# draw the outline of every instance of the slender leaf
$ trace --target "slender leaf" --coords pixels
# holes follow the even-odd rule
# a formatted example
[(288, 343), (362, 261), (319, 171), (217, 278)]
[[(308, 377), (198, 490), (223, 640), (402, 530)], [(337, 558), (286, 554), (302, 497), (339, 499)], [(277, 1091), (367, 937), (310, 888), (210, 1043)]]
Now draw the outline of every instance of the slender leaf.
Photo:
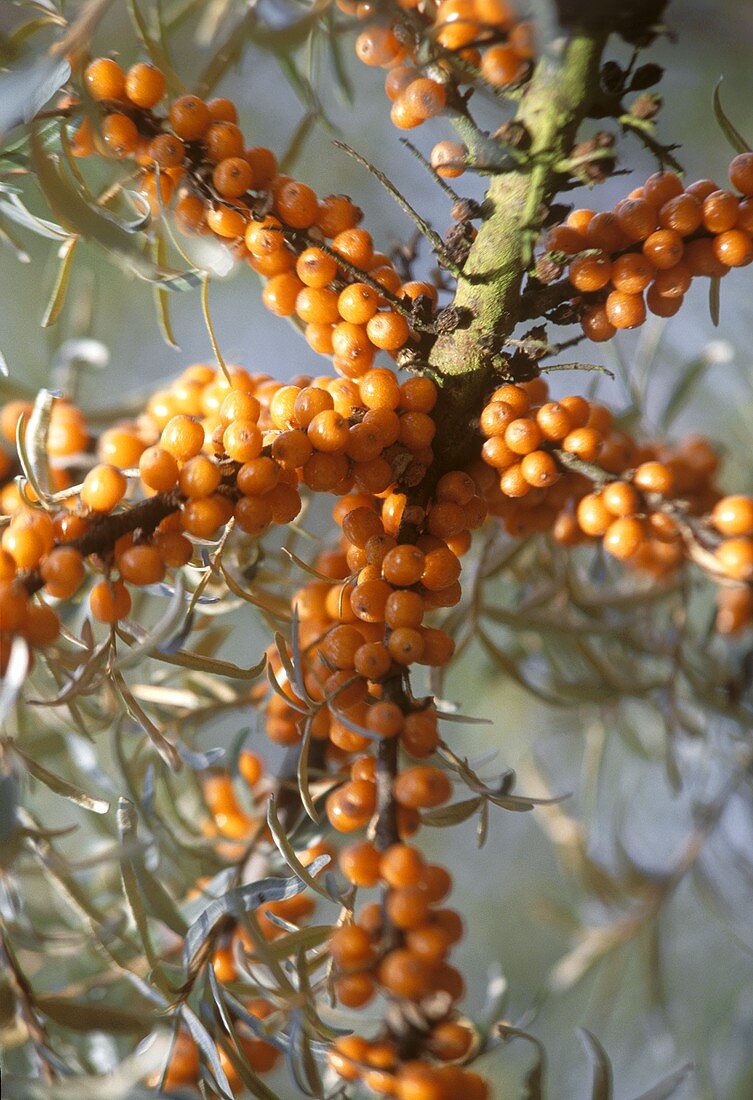
[(579, 1028), (578, 1032), (592, 1066), (592, 1076), (590, 1100), (612, 1100), (613, 1094), (613, 1076), (611, 1062), (603, 1046), (593, 1033), (585, 1028)]
[(55, 793), (68, 799), (82, 808), (98, 814), (106, 814), (110, 808), (110, 804), (105, 800), (91, 796), (73, 784), (49, 771), (22, 750), (13, 742), (12, 747), (14, 752), (22, 761), (31, 775)]
[(751, 147), (732, 123), (726, 114), (721, 103), (721, 86), (724, 78), (720, 78), (716, 83), (713, 94), (713, 109), (716, 120), (725, 137), (736, 153), (745, 153), (751, 151)]

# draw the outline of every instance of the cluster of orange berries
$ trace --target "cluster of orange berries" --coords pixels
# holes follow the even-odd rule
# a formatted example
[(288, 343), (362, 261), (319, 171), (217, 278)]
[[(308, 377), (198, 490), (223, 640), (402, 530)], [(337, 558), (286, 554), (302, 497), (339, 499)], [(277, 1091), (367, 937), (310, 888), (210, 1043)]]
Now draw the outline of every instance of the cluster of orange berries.
[[(495, 390), (480, 417), (481, 432), (487, 437), (481, 452), (482, 461), (471, 470), (493, 514), (500, 515), (508, 532), (519, 537), (551, 530), (558, 542), (571, 547), (584, 539), (600, 538), (606, 553), (660, 576), (679, 566), (688, 556), (680, 524), (684, 517), (708, 517), (706, 539), (716, 558), (716, 572), (733, 581), (747, 582), (753, 578), (753, 498), (743, 495), (721, 497), (713, 482), (719, 458), (705, 440), (694, 436), (676, 446), (641, 445), (615, 426), (610, 410), (576, 395), (549, 402), (547, 385), (542, 379), (522, 384), (506, 384)], [(748, 598), (740, 595), (723, 597), (737, 621)], [(568, 455), (588, 465), (582, 470), (567, 467)], [(587, 466), (596, 468), (597, 480), (588, 475)]]
[[(385, 92), (391, 103), (391, 121), (400, 130), (411, 129), (440, 114), (445, 108), (456, 84), (470, 83), (478, 78), (495, 88), (504, 88), (518, 83), (526, 76), (534, 53), (531, 23), (518, 20), (512, 7), (504, 0), (442, 0), (438, 4), (425, 0), (399, 0), (394, 16), (388, 23), (371, 23), (358, 35), (355, 47), (357, 56), (364, 64), (386, 69)], [(434, 146), (431, 157), (432, 166), (443, 176), (456, 177), (464, 172), (466, 148), (458, 142), (443, 141)], [(367, 0), (338, 0), (338, 7), (347, 14), (366, 20), (373, 15), (374, 6)], [(417, 34), (416, 20), (422, 25)]]
[[(198, 1084), (200, 1076), (200, 1063), (199, 1050), (195, 1041), (187, 1031), (181, 1030), (177, 1033), (164, 1080), (164, 1089), (170, 1091), (188, 1087), (195, 1088)], [(235, 1025), (235, 1039), (243, 1058), (252, 1071), (258, 1074), (270, 1073), (279, 1061), (280, 1051), (272, 1044), (254, 1034), (240, 1018)], [(275, 1005), (265, 997), (255, 997), (245, 1001), (243, 1006), (250, 1015), (262, 1021), (274, 1013)], [(219, 1047), (218, 1053), (219, 1061), (234, 1094), (243, 1092), (242, 1080), (225, 1050)], [(157, 1086), (159, 1078), (155, 1077), (148, 1084)]]
[[(175, 198), (174, 213), (178, 226), (187, 234), (213, 233), (267, 280), (263, 293), (264, 304), (278, 316), (296, 316), (305, 327), (307, 342), (316, 352), (333, 357), (336, 369), (346, 377), (359, 377), (369, 369), (379, 349), (394, 355), (413, 335), (407, 315), (416, 301), (429, 312), (436, 303), (437, 291), (430, 283), (402, 281), (388, 255), (375, 251), (370, 233), (358, 226), (363, 212), (344, 195), (329, 195), (320, 201), (308, 185), (279, 172), (274, 152), (264, 147), (246, 148), (234, 104), (225, 98), (206, 102), (190, 94), (171, 102), (166, 119), (152, 113), (164, 94), (164, 77), (156, 67), (139, 62), (126, 72), (111, 58), (96, 58), (84, 72), (85, 87), (105, 111), (97, 135), (87, 117), (74, 136), (73, 151), (82, 156), (97, 152), (120, 159), (132, 155), (143, 169), (139, 186), (156, 218)], [(396, 298), (404, 303), (404, 309), (395, 309)]]
[[(143, 495), (173, 494), (172, 506), (150, 533), (122, 535), (99, 564), (108, 576), (95, 584), (88, 595), (93, 618), (110, 624), (130, 614), (130, 587), (160, 583), (167, 569), (179, 568), (191, 560), (194, 540), (212, 539), (232, 519), (244, 533), (259, 537), (273, 524), (289, 524), (301, 509), (300, 485), (336, 495), (389, 493), (400, 479), (418, 480), (432, 460), (434, 382), (416, 377), (399, 384), (391, 371), (374, 367), (358, 381), (339, 378), (299, 379), (300, 385), (284, 385), (264, 376), (231, 367), (226, 377), (203, 363), (189, 367), (170, 388), (153, 393), (141, 418), (106, 429), (97, 442), (98, 461), (85, 475), (79, 492), (49, 511), (24, 499), (13, 481), (1, 491), (0, 508), (12, 518), (3, 533), (0, 569), (4, 603), (3, 634), (25, 633), (32, 644), (44, 645), (55, 639), (59, 625), (56, 613), (44, 603), (30, 603), (23, 581), (37, 571), (46, 596), (68, 600), (85, 580), (84, 560), (76, 542), (95, 532), (124, 502), (137, 475)], [(47, 450), (52, 460), (87, 462), (88, 430), (80, 411), (65, 402), (54, 403)], [(2, 410), (2, 428), (7, 440), (14, 440), (18, 419), (31, 413), (29, 404), (15, 400)], [(55, 487), (68, 488), (70, 471), (63, 466)]]
[(620, 329), (636, 328), (645, 321), (647, 309), (661, 317), (671, 317), (679, 310), (693, 277), (723, 277), (731, 268), (745, 266), (753, 262), (753, 154), (743, 152), (732, 160), (728, 174), (733, 191), (720, 188), (713, 180), (703, 179), (685, 186), (673, 171), (656, 172), (610, 211), (598, 213), (587, 209), (573, 210), (564, 223), (549, 230), (545, 244), (549, 253), (568, 257), (568, 280), (581, 296), (581, 325), (586, 336), (593, 341), (607, 341)]
[(330, 1064), (343, 1079), (350, 1082), (361, 1082), (375, 1094), (397, 1097), (401, 1100), (454, 1100), (461, 1096), (469, 1100), (488, 1100), (491, 1094), (488, 1084), (480, 1074), (452, 1061), (462, 1058), (471, 1045), (473, 1037), (469, 1027), (454, 1019), (438, 1021), (427, 1034), (427, 1045), (433, 1060), (417, 1057), (400, 1061), (397, 1045), (389, 1036), (369, 1039), (354, 1034), (338, 1038), (329, 1057)]

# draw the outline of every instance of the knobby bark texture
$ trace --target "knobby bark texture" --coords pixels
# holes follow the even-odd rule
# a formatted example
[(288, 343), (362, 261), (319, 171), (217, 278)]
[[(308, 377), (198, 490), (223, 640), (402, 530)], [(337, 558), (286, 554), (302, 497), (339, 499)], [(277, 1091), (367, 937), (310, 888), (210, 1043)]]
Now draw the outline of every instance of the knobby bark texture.
[(515, 121), (525, 127), (529, 141), (526, 161), (515, 170), (492, 176), (484, 204), (485, 214), (462, 271), (453, 303), (462, 318), (459, 328), (437, 339), (428, 361), (441, 386), (437, 410), (438, 432), (434, 447), (439, 473), (466, 465), (473, 456), (478, 417), (486, 396), (500, 380), (500, 349), (521, 318), (521, 288), (548, 205), (563, 179), (557, 168), (570, 152), (578, 129), (596, 93), (605, 33), (581, 31), (557, 42), (543, 54), (520, 101)]

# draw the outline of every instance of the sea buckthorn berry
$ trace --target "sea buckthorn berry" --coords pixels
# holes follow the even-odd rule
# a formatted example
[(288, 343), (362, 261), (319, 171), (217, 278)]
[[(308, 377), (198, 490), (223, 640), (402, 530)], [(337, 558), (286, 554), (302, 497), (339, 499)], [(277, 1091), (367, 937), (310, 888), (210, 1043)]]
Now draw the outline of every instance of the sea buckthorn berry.
[(388, 552), (382, 563), (382, 574), (385, 580), (391, 584), (403, 587), (407, 587), (417, 583), (421, 578), (425, 563), (425, 554), (413, 545), (405, 544), (397, 546)]
[(63, 599), (69, 598), (76, 591), (83, 581), (85, 573), (83, 559), (79, 551), (72, 547), (66, 546), (60, 546), (53, 549), (43, 560), (40, 569), (41, 576), (45, 583), (47, 593), (51, 596)]
[(629, 242), (633, 243), (644, 240), (657, 228), (657, 208), (644, 199), (626, 199), (617, 204), (615, 211), (617, 223)]
[(733, 537), (725, 539), (718, 547), (715, 552), (717, 560), (724, 574), (734, 580), (749, 580), (753, 574), (753, 540), (745, 537)]
[(753, 259), (753, 240), (750, 234), (740, 229), (731, 229), (717, 235), (713, 242), (714, 254), (720, 262), (729, 267), (737, 267), (749, 265)]
[(665, 203), (682, 194), (683, 186), (682, 182), (677, 174), (671, 171), (659, 171), (648, 177), (643, 188), (645, 200), (656, 208), (662, 207)]
[(626, 293), (615, 289), (608, 296), (606, 302), (606, 315), (609, 322), (617, 329), (628, 329), (640, 326), (645, 320), (646, 313), (644, 301), (639, 294)]
[(525, 66), (522, 58), (514, 47), (508, 44), (500, 44), (489, 47), (483, 54), (481, 60), (481, 75), (489, 83), (496, 87), (500, 87), (511, 84), (518, 80), (525, 71)]
[(184, 495), (193, 498), (205, 497), (213, 494), (219, 486), (221, 475), (218, 466), (209, 457), (202, 455), (198, 455), (188, 460), (181, 470), (179, 476), (179, 488)]
[(188, 416), (178, 415), (171, 418), (163, 428), (160, 439), (160, 447), (180, 461), (184, 462), (198, 454), (202, 449), (205, 437), (203, 427), (199, 421)]
[(356, 653), (364, 641), (363, 633), (354, 626), (346, 624), (342, 624), (334, 627), (328, 632), (324, 640), (322, 648), (326, 658), (336, 669), (344, 669), (353, 668)]
[(335, 278), (338, 270), (336, 260), (318, 247), (310, 247), (301, 252), (296, 263), (296, 273), (301, 281), (308, 287), (320, 289), (328, 286)]
[(409, 83), (403, 94), (408, 108), (422, 121), (434, 117), (442, 111), (446, 102), (446, 92), (444, 86), (436, 81), (425, 77), (419, 77)]
[(223, 524), (227, 522), (230, 517), (227, 510), (228, 503), (225, 499), (215, 494), (211, 497), (197, 500), (190, 500), (181, 506), (182, 523), (186, 532), (198, 538), (208, 539), (212, 537)]
[(400, 44), (392, 30), (375, 24), (360, 34), (357, 39), (355, 45), (356, 54), (363, 63), (370, 66), (385, 66), (398, 56), (401, 50)]
[(517, 455), (526, 455), (536, 450), (541, 443), (542, 433), (535, 420), (525, 417), (521, 417), (512, 421), (505, 430), (504, 439), (507, 446)]
[(562, 449), (568, 453), (574, 454), (584, 462), (594, 462), (598, 457), (603, 445), (603, 436), (593, 428), (583, 427), (575, 429), (568, 434), (562, 442)]
[(462, 1059), (469, 1051), (473, 1041), (473, 1034), (469, 1027), (456, 1021), (450, 1020), (445, 1020), (436, 1025), (432, 1030), (428, 1040), (428, 1046), (432, 1053), (441, 1061), (456, 1061)]
[(657, 271), (652, 287), (658, 296), (668, 298), (681, 299), (690, 287), (692, 281), (692, 277), (688, 267), (681, 261), (670, 269)]
[(328, 324), (334, 324), (339, 321), (338, 300), (336, 292), (326, 288), (303, 287), (296, 298), (296, 312), (301, 319), (307, 323)]
[(655, 461), (648, 461), (638, 466), (633, 476), (633, 484), (642, 491), (656, 493), (666, 496), (670, 494), (674, 486), (674, 479), (671, 469), (663, 463)]
[(570, 212), (565, 221), (565, 225), (572, 228), (581, 235), (584, 235), (591, 221), (595, 215), (595, 211), (588, 209), (583, 209), (579, 208)]
[(271, 277), (264, 288), (262, 295), (264, 305), (272, 312), (280, 316), (290, 316), (295, 312), (296, 302), (303, 285), (297, 276), (290, 271)]
[(344, 450), (347, 444), (349, 427), (347, 420), (333, 409), (324, 409), (311, 418), (308, 429), (308, 436), (312, 446), (316, 450), (331, 454)]
[(532, 487), (543, 487), (553, 484), (560, 476), (555, 459), (547, 452), (540, 450), (536, 450), (524, 456), (521, 462), (521, 471), (524, 478)]
[(217, 163), (212, 176), (213, 185), (220, 197), (228, 199), (237, 199), (246, 193), (253, 184), (253, 175), (252, 170), (247, 161), (242, 156), (228, 156)]
[(103, 580), (94, 585), (89, 594), (90, 611), (95, 619), (104, 623), (113, 623), (127, 616), (131, 608), (131, 599), (128, 591), (122, 581), (109, 581)]
[(702, 211), (703, 223), (706, 229), (713, 233), (721, 233), (733, 228), (737, 221), (739, 204), (739, 200), (730, 192), (720, 189), (708, 195), (703, 201)]
[(424, 656), (425, 642), (423, 634), (418, 630), (408, 627), (399, 627), (392, 630), (387, 643), (389, 652), (394, 661), (401, 665), (406, 666), (416, 662), (420, 662)]
[(560, 252), (570, 256), (586, 248), (586, 242), (582, 235), (575, 229), (567, 225), (558, 225), (548, 231), (545, 239), (546, 249), (550, 252)]
[[(616, 259), (612, 266), (612, 284), (616, 291), (634, 295), (641, 294), (650, 284), (655, 272), (654, 265), (647, 257), (638, 253), (628, 253)], [(655, 237), (656, 233), (650, 236)]]
[(595, 342), (603, 342), (613, 338), (616, 333), (616, 328), (609, 320), (605, 307), (601, 305), (594, 305), (586, 309), (581, 318), (582, 329), (587, 338)]
[(739, 154), (733, 158), (729, 168), (729, 178), (732, 185), (734, 187), (744, 195), (753, 195), (753, 154), (748, 152)]
[(390, 586), (384, 581), (376, 579), (359, 582), (353, 589), (350, 595), (350, 601), (351, 607), (357, 618), (367, 622), (383, 622), (387, 600), (391, 592)]
[(418, 927), (425, 922), (429, 913), (429, 901), (422, 889), (416, 885), (391, 890), (387, 895), (385, 907), (389, 918), (393, 925), (402, 930)]
[(166, 491), (172, 488), (178, 480), (179, 470), (176, 458), (167, 450), (160, 446), (154, 446), (146, 449), (139, 458), (139, 471), (141, 479), (148, 487), (157, 491)]
[(731, 495), (722, 498), (714, 507), (711, 514), (711, 522), (720, 534), (727, 536), (740, 536), (753, 534), (753, 498), (743, 495)]
[(379, 874), (382, 880), (394, 889), (403, 888), (417, 885), (421, 880), (425, 867), (425, 860), (417, 848), (404, 843), (395, 843), (385, 850), (381, 857)]
[(504, 401), (492, 400), (483, 408), (480, 419), (480, 426), (483, 433), (488, 437), (503, 436), (507, 428), (517, 417), (517, 412), (510, 404)]
[(161, 71), (150, 64), (141, 62), (133, 65), (128, 71), (125, 81), (125, 92), (129, 100), (138, 107), (145, 109), (151, 109), (157, 104), (164, 94), (165, 88), (165, 78)]
[(101, 124), (101, 133), (105, 149), (108, 154), (118, 159), (122, 159), (135, 151), (138, 140), (138, 132), (135, 124), (128, 116), (118, 113), (106, 115)]
[[(244, 149), (243, 136), (239, 127), (232, 122), (211, 122), (203, 137), (207, 159), (212, 163), (218, 166), (228, 158), (242, 159)], [(244, 158), (243, 162), (250, 173), (250, 167)]]
[(612, 275), (612, 263), (606, 254), (602, 252), (597, 252), (574, 258), (570, 264), (568, 271), (568, 279), (576, 289), (585, 292), (594, 292), (600, 290), (608, 284)]
[(5, 529), (2, 536), (2, 547), (14, 560), (18, 570), (29, 570), (35, 568), (44, 552), (44, 544), (39, 534), (31, 528), (27, 528), (10, 526)]
[(205, 102), (194, 95), (184, 95), (175, 100), (171, 105), (169, 111), (169, 121), (174, 132), (185, 141), (195, 141), (203, 138), (212, 121), (212, 116)]
[(439, 142), (433, 146), (430, 156), (431, 166), (438, 175), (443, 178), (458, 178), (466, 171), (467, 148), (462, 143), (445, 140)]
[(85, 477), (80, 494), (81, 500), (87, 507), (95, 511), (106, 512), (112, 511), (124, 496), (127, 488), (127, 480), (121, 471), (117, 468), (108, 464), (99, 464), (91, 469)]
[(161, 555), (155, 547), (148, 545), (133, 545), (117, 556), (117, 565), (122, 579), (128, 583), (136, 585), (146, 585), (159, 583), (164, 578), (165, 568)]
[(544, 439), (551, 441), (558, 441), (564, 438), (572, 429), (574, 425), (570, 414), (565, 406), (559, 402), (548, 402), (540, 407), (536, 413), (536, 422)]
[(628, 481), (615, 481), (605, 485), (600, 496), (604, 505), (611, 514), (616, 517), (624, 517), (632, 515), (639, 511), (639, 499), (635, 489)]
[(269, 527), (273, 520), (273, 510), (270, 501), (264, 496), (256, 497), (243, 497), (236, 503), (234, 512), (235, 520), (241, 530), (250, 535), (259, 536)]
[(275, 209), (282, 221), (294, 228), (303, 229), (310, 227), (316, 220), (318, 213), (318, 202), (315, 194), (312, 189), (302, 182), (287, 179), (277, 191), (275, 195)]
[(339, 1002), (348, 1008), (359, 1008), (372, 999), (375, 993), (375, 982), (368, 972), (360, 972), (339, 976), (334, 983), (335, 994)]
[(663, 205), (659, 212), (659, 222), (663, 229), (676, 232), (683, 238), (692, 234), (701, 226), (703, 218), (702, 201), (694, 195), (688, 193), (684, 193), (673, 198)]
[(386, 701), (380, 701), (369, 706), (366, 713), (366, 726), (381, 737), (386, 738), (397, 736), (402, 730), (404, 719), (403, 712), (397, 704)]
[(600, 494), (592, 492), (587, 494), (579, 501), (576, 511), (578, 523), (584, 533), (592, 537), (599, 537), (604, 535), (613, 521), (614, 518), (607, 508)]
[[(681, 260), (684, 250), (683, 239), (679, 233), (669, 229), (661, 229), (650, 234), (643, 243), (643, 254), (654, 267), (662, 270), (672, 268)], [(639, 292), (623, 285), (618, 287), (615, 281), (615, 286), (619, 289), (634, 293)], [(645, 289), (645, 285), (639, 289)]]
[(328, 940), (328, 950), (338, 967), (343, 970), (359, 970), (367, 968), (374, 959), (374, 950), (369, 935), (356, 924), (337, 928), (333, 931)]
[(238, 123), (238, 114), (237, 109), (232, 101), (223, 97), (217, 97), (210, 100), (206, 103), (207, 108), (213, 121), (220, 121)]
[(339, 865), (342, 872), (349, 882), (355, 885), (368, 888), (378, 884), (380, 873), (380, 854), (370, 841), (363, 841), (349, 846), (341, 851), (339, 858)]
[(370, 642), (359, 647), (354, 660), (354, 668), (357, 673), (373, 681), (378, 681), (384, 678), (389, 672), (392, 666), (392, 657), (382, 642)]
[(691, 275), (699, 277), (721, 277), (727, 273), (729, 268), (717, 258), (714, 248), (714, 241), (708, 238), (699, 238), (689, 241), (686, 246), (684, 257), (684, 263)]
[(100, 57), (93, 60), (87, 67), (84, 74), (85, 83), (89, 92), (96, 101), (120, 100), (124, 98), (126, 87), (126, 80), (124, 71), (117, 62), (109, 58)]
[(45, 604), (30, 603), (28, 609), (28, 613), (22, 629), (22, 633), (28, 643), (33, 647), (40, 648), (50, 645), (56, 640), (60, 631), (60, 619), (54, 610)]
[(601, 212), (593, 215), (584, 231), (588, 247), (601, 249), (608, 254), (620, 251), (629, 245), (630, 240), (621, 227), (615, 214), (611, 212)]
[(392, 310), (387, 310), (373, 315), (368, 321), (366, 327), (367, 334), (372, 343), (378, 348), (390, 351), (399, 349), (406, 341), (410, 333), (408, 323), (402, 315)]
[(645, 535), (644, 526), (641, 520), (633, 516), (626, 516), (614, 520), (608, 528), (603, 537), (603, 546), (606, 551), (619, 559), (624, 560), (633, 556), (642, 544)]
[(173, 211), (179, 228), (183, 234), (200, 234), (206, 228), (206, 206), (198, 196), (190, 195), (184, 195), (178, 199)]
[(403, 771), (393, 782), (393, 790), (395, 797), (402, 805), (415, 809), (434, 808), (449, 800), (452, 792), (452, 785), (446, 773), (430, 765), (416, 765)]
[(346, 321), (355, 324), (366, 324), (377, 311), (379, 300), (379, 295), (373, 288), (363, 283), (353, 283), (341, 292), (338, 299), (338, 308), (340, 316)]
[(747, 586), (742, 587), (719, 587), (716, 597), (717, 606), (716, 629), (720, 634), (727, 635), (737, 634), (753, 622), (753, 590)]
[(157, 533), (153, 540), (153, 545), (158, 551), (165, 565), (171, 568), (179, 568), (189, 562), (192, 556), (193, 548), (189, 540), (179, 533), (175, 532)]

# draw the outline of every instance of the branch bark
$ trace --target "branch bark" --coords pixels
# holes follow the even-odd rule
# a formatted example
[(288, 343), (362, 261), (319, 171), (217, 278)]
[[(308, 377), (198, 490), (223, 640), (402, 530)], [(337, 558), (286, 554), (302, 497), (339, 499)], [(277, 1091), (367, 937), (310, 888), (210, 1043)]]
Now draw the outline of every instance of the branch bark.
[(428, 361), (441, 386), (436, 412), (438, 428), (434, 449), (439, 473), (466, 465), (473, 456), (477, 440), (477, 418), (484, 401), (498, 378), (497, 349), (521, 319), (521, 283), (531, 264), (534, 246), (549, 204), (561, 179), (554, 167), (568, 154), (598, 86), (598, 74), (605, 37), (603, 33), (576, 33), (542, 56), (522, 97), (515, 121), (525, 127), (531, 140), (527, 161), (519, 169), (493, 176), (483, 206), (488, 209), (466, 261), (453, 304), (469, 321), (436, 341)]

